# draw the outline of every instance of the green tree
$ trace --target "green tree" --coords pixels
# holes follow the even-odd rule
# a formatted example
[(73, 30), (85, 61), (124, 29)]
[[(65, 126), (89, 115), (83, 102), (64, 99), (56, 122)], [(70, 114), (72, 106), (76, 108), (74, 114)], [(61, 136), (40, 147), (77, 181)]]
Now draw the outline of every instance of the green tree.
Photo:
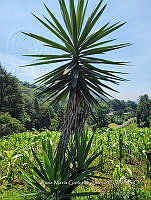
[(20, 121), (15, 118), (11, 117), (12, 116), (8, 113), (4, 113), (0, 112), (0, 137), (5, 136), (10, 134), (15, 133), (23, 132), (25, 129), (25, 128), (21, 123)]
[(53, 109), (57, 116), (58, 126), (58, 130), (61, 130), (63, 126), (64, 120), (64, 116), (66, 104), (66, 102), (61, 102), (57, 104), (55, 104), (53, 105)]
[(32, 114), (34, 111), (34, 102), (35, 96), (34, 92), (29, 83), (24, 84), (24, 83), (21, 84), (21, 88), (23, 95), (23, 101), (24, 107), (23, 105), (24, 112), (26, 112), (30, 117), (31, 118), (32, 118)]
[(109, 104), (110, 104), (110, 105), (113, 110), (114, 112), (115, 110), (115, 113), (121, 116), (125, 111), (126, 107), (126, 102), (122, 100), (121, 101), (117, 99), (112, 99), (114, 100), (111, 100)]
[(29, 115), (28, 116), (27, 112), (23, 112), (21, 120), (22, 124), (23, 123), (27, 130), (30, 130), (31, 128), (31, 119)]
[(41, 127), (41, 122), (40, 118), (41, 120), (40, 106), (37, 98), (35, 98), (34, 101), (34, 106), (33, 104), (34, 108), (33, 113), (32, 114), (34, 127), (37, 129), (40, 129)]
[(9, 73), (0, 65), (0, 112), (9, 112), (12, 117), (19, 119), (21, 119), (21, 116), (23, 112), (23, 99), (21, 90), (18, 79)]
[(44, 104), (44, 98), (41, 94), (41, 96), (37, 96), (37, 93), (41, 91), (39, 90), (34, 90), (38, 87), (30, 84), (31, 83), (26, 82), (22, 83), (21, 81), (21, 89), (23, 93), (24, 108), (24, 112), (22, 118), (22, 122), (28, 130), (29, 130), (33, 128), (37, 129), (48, 128), (52, 130), (59, 130), (60, 126), (61, 128), (63, 118), (62, 113), (62, 108), (61, 106), (57, 104), (53, 105), (53, 107), (48, 104), (50, 103), (46, 102)]
[[(103, 0), (100, 0), (96, 7), (87, 20), (86, 14), (88, 3), (88, 1), (78, 0), (77, 8), (75, 5), (74, 0), (69, 0), (69, 9), (64, 0), (59, 0), (60, 8), (65, 27), (46, 6), (45, 7), (51, 19), (44, 17), (44, 20), (34, 15), (37, 20), (49, 31), (57, 37), (61, 41), (59, 42), (31, 33), (23, 33), (26, 35), (42, 42), (47, 47), (56, 49), (60, 51), (60, 54), (54, 55), (51, 54), (47, 55), (26, 55), (29, 56), (36, 57), (38, 62), (24, 66), (32, 66), (58, 63), (62, 63), (54, 70), (44, 75), (37, 80), (43, 90), (40, 94), (46, 94), (47, 100), (53, 99), (51, 103), (55, 104), (64, 99), (67, 98), (67, 104), (65, 120), (61, 139), (63, 147), (67, 145), (70, 135), (76, 130), (81, 130), (85, 121), (89, 115), (90, 111), (94, 105), (99, 105), (99, 104), (94, 97), (94, 95), (102, 100), (102, 96), (111, 96), (103, 89), (108, 89), (114, 91), (116, 91), (109, 86), (104, 82), (116, 84), (120, 81), (126, 80), (119, 77), (120, 72), (117, 72), (96, 67), (95, 65), (119, 65), (121, 66), (127, 64), (124, 62), (119, 62), (108, 60), (102, 58), (105, 53), (125, 47), (129, 46), (129, 43), (119, 44), (112, 44), (113, 40), (103, 39), (108, 35), (123, 26), (126, 23), (116, 23), (111, 25), (108, 23), (99, 28), (96, 32), (92, 31), (97, 22), (100, 18), (106, 7), (106, 5), (102, 6)], [(111, 45), (107, 44), (111, 42)]]
[(52, 118), (54, 118), (54, 114), (52, 115), (49, 114), (54, 112), (52, 111), (51, 113), (52, 108), (50, 107), (48, 103), (43, 103), (45, 104), (41, 104), (40, 106), (40, 110), (39, 123), (40, 121), (39, 125), (40, 127), (38, 128), (49, 128), (50, 124), (51, 117)]
[[(104, 127), (108, 126), (109, 122), (109, 116), (108, 116), (111, 110), (111, 109), (107, 103), (102, 102), (101, 104), (100, 102), (100, 107), (96, 106), (93, 108), (93, 113), (96, 119), (95, 122), (93, 118), (92, 119), (91, 125), (92, 124), (96, 124), (96, 126), (97, 128)], [(97, 125), (96, 123), (97, 121)]]
[(40, 112), (40, 106), (37, 98), (35, 98), (34, 103), (34, 108), (36, 112), (37, 116), (39, 116)]
[(126, 102), (126, 112), (129, 112), (133, 114), (136, 114), (137, 106), (138, 105), (134, 102), (129, 100)]
[(137, 122), (138, 126), (143, 127), (148, 127), (150, 126), (151, 110), (151, 99), (149, 99), (148, 95), (145, 94), (145, 95), (139, 97), (139, 103), (137, 109)]

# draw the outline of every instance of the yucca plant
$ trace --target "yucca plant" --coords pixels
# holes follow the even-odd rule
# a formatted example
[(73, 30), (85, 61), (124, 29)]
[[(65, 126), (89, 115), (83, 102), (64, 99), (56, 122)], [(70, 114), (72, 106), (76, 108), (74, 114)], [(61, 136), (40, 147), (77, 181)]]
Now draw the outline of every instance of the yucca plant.
[(61, 160), (58, 158), (62, 155), (57, 153), (59, 151), (53, 151), (52, 142), (48, 139), (42, 142), (42, 151), (43, 159), (39, 159), (33, 148), (32, 151), (35, 162), (31, 161), (31, 159), (25, 153), (24, 159), (29, 169), (23, 169), (18, 166), (19, 170), (22, 172), (23, 178), (28, 183), (35, 188), (37, 192), (32, 195), (38, 194), (43, 195), (44, 199), (61, 199), (67, 200), (73, 197), (78, 197), (94, 195), (100, 194), (96, 192), (72, 193), (81, 183), (82, 185), (86, 182), (92, 183), (94, 178), (105, 178), (98, 176), (94, 176), (94, 172), (100, 168), (103, 163), (100, 163), (96, 165), (92, 164), (99, 156), (102, 153), (96, 150), (93, 154), (90, 150), (91, 150), (94, 134), (94, 132), (90, 138), (88, 138), (88, 132), (83, 130), (82, 135), (81, 132), (77, 132), (74, 140), (76, 144), (74, 147), (69, 145), (68, 149), (67, 149), (65, 158)]
[(38, 62), (24, 66), (50, 65), (54, 63), (58, 64), (57, 68), (38, 78), (36, 82), (40, 84), (40, 88), (44, 88), (41, 94), (46, 94), (46, 100), (52, 100), (51, 103), (56, 103), (65, 98), (67, 98), (67, 103), (66, 116), (63, 128), (61, 139), (63, 147), (66, 147), (70, 136), (74, 131), (82, 129), (83, 125), (89, 114), (91, 109), (94, 104), (99, 105), (95, 97), (100, 99), (104, 99), (104, 96), (112, 96), (103, 89), (108, 89), (115, 92), (117, 91), (104, 82), (116, 84), (125, 80), (117, 75), (122, 73), (120, 72), (100, 69), (95, 66), (98, 65), (100, 66), (105, 65), (124, 65), (128, 63), (124, 62), (119, 62), (103, 59), (103, 55), (108, 52), (129, 46), (129, 43), (107, 45), (115, 40), (105, 40), (106, 36), (123, 26), (126, 23), (116, 23), (111, 25), (108, 23), (101, 27), (96, 32), (92, 32), (94, 27), (102, 15), (107, 5), (102, 6), (104, 0), (100, 0), (95, 8), (87, 19), (86, 14), (89, 0), (78, 0), (76, 5), (74, 0), (69, 0), (69, 9), (64, 0), (59, 0), (60, 10), (64, 21), (64, 25), (59, 21), (46, 5), (44, 6), (48, 12), (50, 19), (44, 16), (44, 20), (34, 15), (37, 20), (48, 30), (60, 40), (60, 43), (36, 34), (23, 32), (26, 35), (44, 43), (44, 47), (60, 50), (60, 54), (54, 55), (51, 54), (47, 55), (24, 55), (37, 58)]

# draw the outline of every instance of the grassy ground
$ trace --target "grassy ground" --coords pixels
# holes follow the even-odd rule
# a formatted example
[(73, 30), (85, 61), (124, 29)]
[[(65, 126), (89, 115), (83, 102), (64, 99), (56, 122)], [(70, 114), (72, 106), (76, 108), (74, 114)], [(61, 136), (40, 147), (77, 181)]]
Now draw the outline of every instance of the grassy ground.
[[(98, 130), (95, 136), (94, 141), (92, 148), (92, 153), (99, 146), (102, 153), (97, 162), (106, 162), (102, 167), (97, 173), (103, 177), (110, 178), (97, 180), (98, 185), (94, 184), (88, 185), (88, 188), (81, 186), (79, 186), (77, 190), (78, 192), (87, 191), (95, 191), (100, 192), (101, 195), (97, 197), (83, 198), (81, 199), (94, 199), (98, 200), (107, 199), (105, 200), (114, 199), (137, 199), (139, 200), (144, 199), (148, 200), (151, 199), (151, 184), (149, 172), (150, 172), (149, 164), (146, 157), (145, 152), (151, 149), (151, 129), (138, 129), (135, 123), (130, 123), (125, 129), (115, 130), (117, 129), (107, 131), (104, 129)], [(38, 197), (26, 196), (24, 197), (20, 196), (23, 192), (25, 193), (34, 192), (23, 180), (20, 175), (20, 173), (15, 164), (17, 164), (24, 168), (25, 167), (24, 162), (22, 155), (25, 153), (31, 156), (31, 145), (41, 158), (41, 148), (40, 144), (42, 139), (49, 138), (54, 142), (54, 146), (56, 146), (59, 136), (60, 132), (50, 132), (46, 130), (40, 133), (38, 131), (28, 132), (20, 134), (16, 134), (6, 137), (0, 139), (0, 200), (6, 199), (25, 200), (35, 200), (42, 199), (42, 197)], [(91, 135), (91, 131), (89, 134)]]

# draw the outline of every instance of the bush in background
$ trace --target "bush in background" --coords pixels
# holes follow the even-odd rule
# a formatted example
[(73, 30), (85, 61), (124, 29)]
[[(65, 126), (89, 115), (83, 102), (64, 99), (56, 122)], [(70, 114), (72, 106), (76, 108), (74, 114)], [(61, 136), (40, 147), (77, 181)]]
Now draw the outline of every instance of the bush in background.
[(25, 128), (20, 121), (12, 117), (11, 116), (9, 113), (4, 113), (0, 112), (0, 137), (8, 135), (14, 133), (14, 132), (17, 133), (21, 132), (25, 130)]

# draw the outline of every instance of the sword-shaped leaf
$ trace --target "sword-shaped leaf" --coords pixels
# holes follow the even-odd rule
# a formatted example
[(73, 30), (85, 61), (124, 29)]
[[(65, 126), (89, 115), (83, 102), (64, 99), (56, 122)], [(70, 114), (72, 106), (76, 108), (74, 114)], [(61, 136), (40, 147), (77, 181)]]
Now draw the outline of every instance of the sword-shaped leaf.
[(60, 44), (48, 39), (41, 36), (39, 36), (35, 34), (22, 32), (24, 34), (35, 39), (47, 44), (51, 45), (53, 48), (62, 50), (63, 51), (70, 53), (70, 51), (68, 51), (68, 49), (62, 45), (60, 45)]
[(94, 25), (92, 24), (91, 24), (95, 16), (101, 5), (103, 1), (104, 0), (101, 0), (96, 7), (88, 19), (85, 26), (83, 31), (79, 39), (78, 47), (79, 46), (80, 46), (86, 38), (92, 29)]
[(67, 10), (66, 5), (64, 0), (59, 0), (60, 6), (60, 7), (64, 21), (67, 29), (71, 37), (72, 37), (72, 30), (70, 18)]
[(77, 28), (78, 32), (77, 30), (78, 34), (78, 38), (79, 36), (81, 31), (82, 17), (84, 9), (84, 0), (79, 0), (78, 3), (76, 15), (77, 21)]
[(66, 39), (71, 46), (72, 46), (72, 43), (69, 37), (62, 26), (61, 25), (57, 19), (48, 8), (44, 3), (46, 9), (54, 22), (60, 31), (61, 34), (62, 32), (62, 37), (63, 35), (65, 39), (66, 37)]
[(74, 0), (70, 0), (69, 3), (70, 1), (70, 13), (71, 23), (72, 31), (72, 35), (73, 43), (76, 50), (77, 47), (78, 38), (78, 34), (77, 31), (78, 33), (77, 22), (76, 15), (74, 3)]

